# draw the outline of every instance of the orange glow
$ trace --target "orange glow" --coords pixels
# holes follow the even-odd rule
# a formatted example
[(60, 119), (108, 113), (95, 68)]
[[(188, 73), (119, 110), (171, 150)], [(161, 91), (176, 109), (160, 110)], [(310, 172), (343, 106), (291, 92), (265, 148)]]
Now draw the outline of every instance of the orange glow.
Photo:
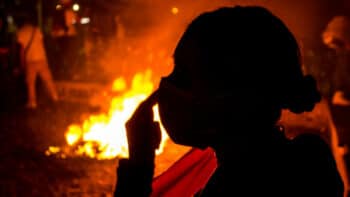
[[(128, 147), (126, 135), (125, 123), (131, 116), (139, 104), (151, 94), (153, 90), (153, 84), (151, 81), (151, 71), (149, 70), (144, 73), (137, 73), (133, 78), (131, 88), (119, 96), (117, 96), (112, 99), (108, 113), (92, 115), (85, 120), (81, 125), (75, 124), (69, 126), (65, 135), (68, 146), (74, 150), (73, 155), (85, 156), (97, 159), (111, 159), (117, 157), (128, 157)], [(121, 90), (126, 88), (125, 81), (122, 77), (114, 81), (112, 90)], [(162, 135), (162, 140), (160, 148), (157, 150), (157, 154), (161, 153), (168, 137), (163, 127), (161, 125)], [(158, 109), (155, 105), (153, 109), (155, 121), (159, 121)], [(49, 149), (46, 154), (47, 155), (54, 154), (60, 151), (55, 147)]]
[(176, 7), (172, 7), (171, 12), (175, 15), (177, 15), (179, 11), (180, 10)]
[(72, 8), (74, 11), (79, 11), (80, 9), (80, 8), (79, 4), (74, 4)]
[[(161, 154), (163, 151), (166, 144), (167, 140), (169, 137), (167, 134), (165, 129), (162, 124), (159, 124), (161, 129), (161, 133), (162, 139), (159, 147), (157, 151), (156, 150), (156, 154)], [(156, 105), (153, 107), (154, 117), (154, 121), (161, 123), (160, 122), (160, 118), (159, 114), (158, 105)]]
[(120, 91), (124, 91), (126, 88), (126, 82), (124, 78), (120, 77), (121, 78), (116, 78), (118, 79), (114, 80), (112, 88), (112, 91), (116, 91), (114, 92)]
[(56, 6), (56, 10), (61, 10), (62, 9), (62, 5), (58, 4)]
[(67, 144), (69, 145), (73, 145), (78, 142), (78, 141), (82, 136), (82, 131), (80, 126), (76, 125), (71, 125), (70, 127), (69, 125), (68, 131), (70, 131), (70, 133), (67, 133), (65, 137), (66, 137)]

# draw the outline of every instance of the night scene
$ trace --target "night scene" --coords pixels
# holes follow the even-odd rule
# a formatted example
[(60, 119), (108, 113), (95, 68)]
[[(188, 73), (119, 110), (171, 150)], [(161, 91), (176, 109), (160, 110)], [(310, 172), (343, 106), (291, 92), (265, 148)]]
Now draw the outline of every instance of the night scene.
[(235, 197), (350, 197), (350, 1), (346, 0), (80, 0), (0, 0), (0, 197)]

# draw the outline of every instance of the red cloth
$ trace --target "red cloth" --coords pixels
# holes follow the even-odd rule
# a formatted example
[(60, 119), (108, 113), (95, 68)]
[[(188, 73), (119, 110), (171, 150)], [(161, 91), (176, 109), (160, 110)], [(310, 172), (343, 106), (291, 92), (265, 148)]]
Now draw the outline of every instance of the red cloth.
[(217, 163), (214, 151), (209, 148), (202, 150), (195, 148), (193, 148), (166, 171), (162, 174), (154, 179), (152, 186), (153, 191), (151, 197), (176, 197), (180, 196), (185, 197), (191, 197), (197, 192), (204, 187), (217, 167)]

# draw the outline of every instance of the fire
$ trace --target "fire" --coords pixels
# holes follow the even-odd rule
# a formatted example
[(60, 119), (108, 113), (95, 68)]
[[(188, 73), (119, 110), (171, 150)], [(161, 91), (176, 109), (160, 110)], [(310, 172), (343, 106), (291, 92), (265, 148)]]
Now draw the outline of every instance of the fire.
[[(151, 71), (149, 70), (144, 73), (137, 73), (133, 78), (130, 90), (126, 90), (126, 82), (122, 77), (115, 80), (111, 91), (125, 91), (122, 95), (114, 97), (111, 102), (110, 107), (108, 112), (103, 114), (93, 115), (89, 117), (80, 125), (76, 124), (70, 125), (65, 135), (66, 141), (69, 147), (74, 147), (74, 155), (80, 155), (98, 159), (111, 159), (117, 157), (128, 157), (128, 147), (126, 135), (125, 123), (131, 116), (139, 104), (151, 94), (154, 86), (151, 80)], [(162, 135), (162, 140), (160, 148), (157, 150), (157, 154), (161, 153), (168, 137), (163, 127), (161, 125)], [(158, 111), (158, 106), (153, 107), (155, 121), (160, 121)], [(50, 147), (46, 154), (57, 153), (57, 149)]]

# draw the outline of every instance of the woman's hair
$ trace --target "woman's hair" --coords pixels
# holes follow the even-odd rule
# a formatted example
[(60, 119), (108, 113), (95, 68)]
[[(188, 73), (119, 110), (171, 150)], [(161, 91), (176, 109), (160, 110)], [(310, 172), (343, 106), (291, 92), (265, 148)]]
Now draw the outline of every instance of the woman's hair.
[(171, 82), (179, 88), (191, 90), (204, 89), (206, 95), (212, 95), (224, 93), (234, 95), (242, 100), (249, 98), (254, 102), (260, 100), (276, 106), (280, 109), (285, 108), (297, 113), (312, 110), (316, 102), (320, 101), (320, 96), (317, 90), (315, 82), (312, 77), (303, 75), (301, 68), (300, 50), (295, 38), (281, 20), (262, 7), (244, 7), (236, 6), (223, 8), (200, 15), (190, 24), (180, 40), (175, 50), (174, 57), (175, 67), (172, 74), (168, 77)]

